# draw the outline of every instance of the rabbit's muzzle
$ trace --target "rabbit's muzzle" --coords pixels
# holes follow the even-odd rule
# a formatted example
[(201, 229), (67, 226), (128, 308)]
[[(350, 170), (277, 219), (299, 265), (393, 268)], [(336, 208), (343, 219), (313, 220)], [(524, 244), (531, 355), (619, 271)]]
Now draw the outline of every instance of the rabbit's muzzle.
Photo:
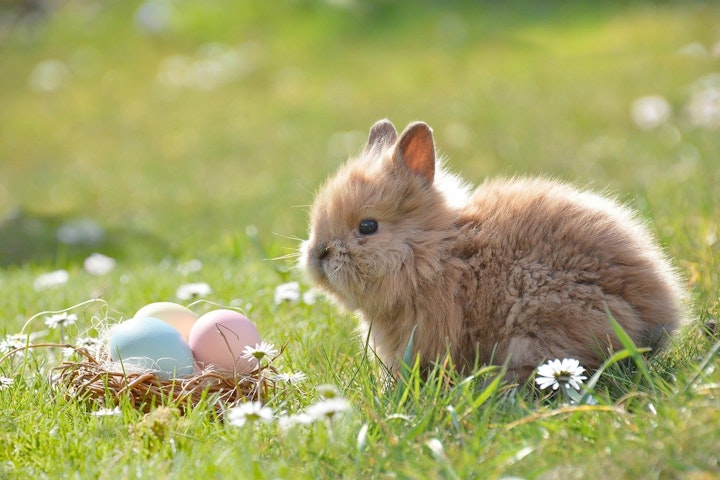
[(347, 249), (340, 241), (332, 241), (327, 243), (321, 242), (307, 245), (305, 253), (305, 264), (313, 275), (324, 282), (332, 284), (334, 279), (339, 273), (345, 263), (343, 259), (348, 253)]

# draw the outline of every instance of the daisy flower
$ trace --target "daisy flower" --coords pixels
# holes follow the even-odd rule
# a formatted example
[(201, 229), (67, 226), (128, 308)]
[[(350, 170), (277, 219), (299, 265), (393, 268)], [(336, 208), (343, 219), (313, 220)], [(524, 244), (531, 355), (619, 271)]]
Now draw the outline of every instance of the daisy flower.
[(285, 373), (279, 373), (275, 376), (275, 380), (280, 382), (289, 383), (299, 383), (307, 379), (307, 375), (305, 373), (298, 371), (299, 372)]
[(98, 253), (94, 253), (86, 258), (83, 263), (84, 269), (91, 275), (101, 276), (109, 273), (116, 267), (116, 260), (108, 256)]
[(317, 290), (313, 289), (312, 289), (303, 293), (302, 298), (304, 303), (308, 305), (312, 305), (316, 303), (318, 294)]
[(57, 287), (66, 283), (69, 279), (69, 273), (65, 270), (57, 270), (52, 272), (42, 274), (37, 277), (34, 282), (34, 287), (36, 291)]
[[(75, 341), (75, 348), (71, 347), (65, 348), (63, 350), (65, 359), (69, 358), (77, 352), (76, 348), (82, 348), (86, 350), (91, 355), (96, 357), (97, 356), (102, 345), (100, 339), (93, 337), (78, 337)], [(81, 353), (80, 356), (84, 356)]]
[(229, 409), (227, 413), (227, 420), (230, 425), (239, 427), (243, 426), (247, 423), (253, 423), (257, 421), (268, 423), (273, 420), (273, 413), (271, 408), (262, 405), (262, 403), (258, 401), (243, 403), (239, 406)]
[(300, 289), (299, 282), (294, 281), (292, 282), (284, 283), (276, 287), (274, 294), (274, 300), (275, 306), (286, 301), (293, 302), (297, 302), (300, 298)]
[(696, 126), (713, 129), (720, 127), (720, 83), (710, 77), (703, 77), (696, 82), (696, 86), (692, 94), (686, 109), (689, 115), (691, 123)]
[(199, 297), (204, 297), (212, 293), (212, 289), (207, 283), (203, 282), (197, 283), (191, 283), (182, 285), (177, 289), (176, 293), (176, 297), (181, 300), (188, 300)]
[(0, 390), (4, 390), (4, 389), (8, 388), (14, 384), (14, 379), (8, 377), (0, 376)]
[(327, 419), (327, 420), (331, 421), (340, 416), (351, 409), (350, 403), (345, 399), (340, 397), (328, 398), (317, 402), (309, 406), (306, 410), (306, 414), (317, 420)]
[(17, 334), (12, 334), (6, 336), (0, 343), (0, 354), (5, 354), (20, 348), (24, 348), (27, 344), (27, 338), (25, 335)]
[(118, 416), (121, 414), (121, 409), (117, 406), (111, 409), (107, 408), (101, 408), (98, 410), (91, 413), (91, 415), (95, 417)]
[(78, 337), (75, 344), (77, 347), (84, 348), (93, 355), (96, 355), (101, 345), (100, 339), (93, 337)]
[(241, 357), (247, 359), (256, 359), (259, 361), (266, 359), (270, 362), (274, 357), (278, 355), (278, 351), (273, 344), (262, 342), (260, 344), (256, 344), (254, 347), (249, 345), (246, 346), (243, 351)]
[(335, 385), (327, 384), (323, 384), (316, 387), (316, 391), (318, 395), (321, 399), (328, 399), (342, 397), (338, 389)]
[(652, 130), (659, 127), (668, 122), (672, 114), (672, 108), (668, 101), (663, 97), (656, 95), (651, 95), (638, 98), (631, 104), (631, 115), (634, 122), (641, 130)]
[(69, 314), (64, 312), (45, 317), (45, 325), (52, 329), (68, 325), (74, 324), (77, 320), (77, 314)]
[(278, 419), (278, 426), (282, 431), (286, 431), (297, 425), (309, 425), (313, 423), (316, 419), (305, 413), (300, 413), (280, 416)]
[(581, 374), (585, 371), (584, 367), (581, 367), (578, 360), (565, 358), (561, 360), (557, 359), (549, 361), (538, 368), (535, 380), (541, 390), (550, 387), (554, 390), (558, 390), (561, 385), (565, 387), (571, 387), (576, 390), (580, 390), (580, 386), (587, 377)]
[(197, 272), (202, 270), (203, 266), (202, 261), (198, 259), (192, 259), (177, 266), (177, 271), (183, 275), (187, 276), (191, 273)]

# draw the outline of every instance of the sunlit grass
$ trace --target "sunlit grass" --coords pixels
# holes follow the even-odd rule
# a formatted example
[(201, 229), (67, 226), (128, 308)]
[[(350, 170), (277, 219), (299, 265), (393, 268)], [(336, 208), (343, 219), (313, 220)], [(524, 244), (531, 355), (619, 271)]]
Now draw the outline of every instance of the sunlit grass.
[[(692, 126), (686, 109), (697, 79), (717, 71), (718, 6), (711, 2), (464, 2), (403, 4), (378, 0), (345, 7), (319, 2), (172, 2), (173, 16), (166, 30), (151, 35), (136, 25), (137, 2), (66, 2), (37, 23), (2, 22), (0, 113), (0, 336), (17, 333), (34, 314), (72, 308), (79, 321), (63, 331), (69, 341), (129, 316), (150, 301), (176, 301), (180, 286), (203, 281), (213, 290), (196, 308), (226, 305), (242, 308), (257, 325), (264, 340), (285, 347), (281, 367), (308, 375), (298, 388), (267, 402), (276, 417), (301, 412), (318, 399), (317, 386), (333, 384), (353, 408), (336, 421), (282, 430), (278, 421), (239, 428), (220, 422), (202, 405), (183, 417), (167, 411), (149, 418), (121, 402), (119, 415), (93, 416), (84, 404), (55, 395), (47, 379), (62, 353), (49, 348), (0, 365), (0, 376), (14, 378), (14, 385), (0, 389), (0, 476), (130, 478), (150, 476), (181, 478), (501, 478), (667, 478), (718, 473), (717, 331), (702, 326), (719, 316), (720, 140), (717, 129)], [(306, 233), (307, 208), (319, 183), (348, 155), (360, 150), (370, 124), (387, 116), (399, 126), (419, 118), (433, 126), (438, 147), (454, 170), (476, 185), (487, 175), (550, 175), (617, 194), (648, 220), (687, 282), (691, 323), (670, 350), (644, 363), (612, 362), (592, 387), (596, 405), (568, 405), (564, 397), (501, 383), (499, 369), (483, 368), (463, 379), (444, 365), (423, 382), (411, 366), (398, 384), (388, 383), (354, 331), (354, 319), (323, 300), (274, 302), (277, 285), (299, 280), (302, 293), (310, 288), (292, 263), (298, 242)], [(243, 72), (216, 85), (203, 84), (203, 75), (173, 87), (161, 79), (169, 58), (179, 57), (188, 64), (208, 59), (208, 44), (239, 52)], [(646, 132), (632, 123), (631, 102), (645, 95), (662, 95), (673, 109), (668, 122)], [(67, 245), (57, 239), (57, 229), (80, 219), (100, 226), (105, 236), (97, 243)], [(33, 91), (30, 80), (39, 65), (50, 60), (62, 65), (55, 90)], [(111, 272), (95, 276), (83, 268), (83, 260), (97, 250), (118, 262)], [(52, 343), (60, 340), (60, 330), (47, 327), (41, 314), (25, 329)], [(68, 271), (68, 281), (54, 288), (36, 289), (37, 276), (60, 269)], [(184, 268), (193, 259), (200, 260), (201, 269)]]

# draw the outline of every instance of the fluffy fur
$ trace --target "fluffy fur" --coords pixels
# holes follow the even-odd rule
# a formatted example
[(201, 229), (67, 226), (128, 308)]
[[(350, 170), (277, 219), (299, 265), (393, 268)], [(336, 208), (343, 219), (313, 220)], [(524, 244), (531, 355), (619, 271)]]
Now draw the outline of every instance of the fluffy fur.
[[(510, 374), (523, 381), (546, 359), (572, 357), (589, 369), (597, 368), (610, 350), (620, 347), (606, 314), (607, 308), (639, 346), (661, 347), (682, 322), (681, 291), (676, 274), (647, 229), (632, 212), (610, 198), (546, 179), (537, 178), (488, 180), (471, 195), (461, 180), (447, 173), (437, 164), (431, 130), (425, 123), (412, 123), (399, 138), (392, 123), (384, 119), (373, 126), (364, 153), (346, 163), (320, 190), (312, 207), (310, 237), (302, 246), (301, 260), (315, 284), (346, 308), (358, 312), (379, 358), (396, 373), (413, 329), (417, 325), (413, 346), (425, 367), (450, 353), (458, 369), (467, 370), (478, 364), (507, 362)], [(361, 220), (376, 220), (378, 231), (367, 234), (358, 230)]]

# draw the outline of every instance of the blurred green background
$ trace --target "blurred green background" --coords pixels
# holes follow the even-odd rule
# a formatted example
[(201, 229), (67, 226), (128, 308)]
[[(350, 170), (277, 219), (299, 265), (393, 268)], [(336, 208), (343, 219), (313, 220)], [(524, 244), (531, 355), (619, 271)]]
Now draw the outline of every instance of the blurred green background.
[[(370, 124), (386, 116), (399, 127), (419, 118), (433, 126), (439, 151), (473, 184), (492, 174), (545, 174), (615, 192), (651, 219), (673, 255), (692, 263), (687, 247), (672, 240), (678, 229), (689, 229), (688, 239), (714, 236), (719, 192), (718, 130), (720, 50), (720, 5), (713, 1), (507, 1), (393, 1), (389, 0), (169, 1), (89, 1), (26, 2), (5, 0), (0, 12), (0, 265), (64, 267), (97, 250), (131, 264), (159, 260), (165, 257), (279, 255), (292, 251), (306, 232), (306, 210), (317, 187), (347, 156), (360, 150)], [(58, 227), (78, 226), (80, 240), (58, 240)], [(699, 120), (691, 108), (700, 90), (707, 94), (701, 106), (707, 118)], [(254, 251), (245, 231), (252, 224), (265, 251)], [(636, 107), (638, 117), (633, 119), (633, 102), (649, 95), (660, 96)]]

